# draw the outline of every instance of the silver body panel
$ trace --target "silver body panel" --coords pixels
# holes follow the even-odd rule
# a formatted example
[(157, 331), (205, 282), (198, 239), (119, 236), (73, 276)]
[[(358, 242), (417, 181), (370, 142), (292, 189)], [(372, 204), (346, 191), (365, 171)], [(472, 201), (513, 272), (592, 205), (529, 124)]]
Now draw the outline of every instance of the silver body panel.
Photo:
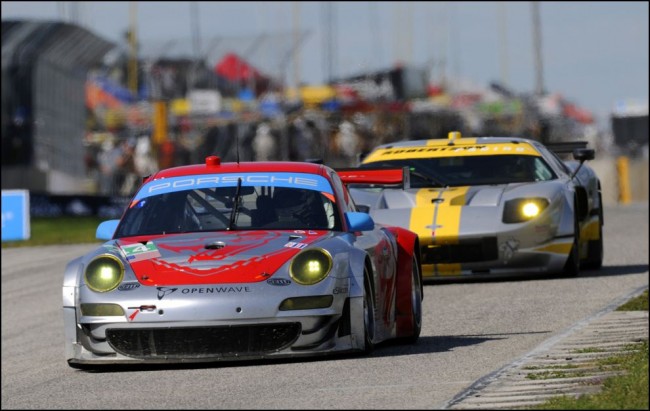
[[(83, 280), (84, 267), (94, 256), (109, 253), (126, 261), (117, 241), (111, 240), (88, 255), (71, 261), (64, 272), (63, 305), (67, 360), (79, 364), (138, 363), (212, 361), (309, 355), (362, 350), (364, 346), (363, 301), (363, 279), (365, 259), (369, 258), (378, 277), (376, 286), (380, 287), (379, 278), (395, 277), (397, 251), (394, 237), (378, 225), (375, 230), (358, 235), (343, 233), (330, 233), (311, 244), (327, 250), (333, 256), (333, 270), (326, 279), (314, 286), (303, 286), (292, 281), (288, 273), (288, 262), (265, 281), (241, 283), (195, 284), (164, 286), (146, 286), (139, 282), (131, 266), (127, 262), (124, 280), (119, 288), (106, 293), (97, 293), (88, 289)], [(255, 354), (193, 358), (137, 358), (119, 353), (107, 342), (106, 329), (165, 329), (189, 327), (215, 327), (286, 323), (299, 323), (301, 331), (297, 340), (280, 350)], [(177, 242), (188, 244), (215, 240), (232, 243), (238, 234), (221, 233), (208, 236), (203, 233), (168, 236), (153, 240), (162, 254), (159, 259), (178, 264), (189, 261), (194, 253), (165, 251), (164, 246)], [(333, 295), (331, 307), (321, 309), (282, 311), (278, 309), (282, 301), (288, 297), (311, 296), (316, 295)], [(254, 250), (262, 258), (290, 242), (298, 242), (306, 236), (287, 231), (268, 233), (275, 241), (269, 242), (267, 236), (260, 237), (260, 246)], [(110, 303), (120, 305), (126, 314), (120, 317), (98, 317), (81, 315), (80, 304)], [(376, 343), (395, 336), (394, 317), (385, 321), (378, 321), (375, 336)], [(351, 322), (347, 333), (338, 333), (338, 325), (344, 321)], [(377, 312), (394, 303), (394, 294), (389, 301), (379, 301)], [(375, 251), (381, 243), (389, 251), (384, 255), (375, 255)], [(244, 254), (234, 258), (244, 261), (252, 256)], [(343, 310), (347, 302), (349, 310)]]
[[(575, 217), (578, 213), (575, 199), (579, 197), (578, 190), (585, 190), (587, 205), (586, 215), (578, 223), (580, 231), (579, 255), (584, 259), (589, 256), (588, 241), (598, 241), (601, 235), (596, 228), (603, 223), (601, 217), (600, 183), (594, 171), (587, 164), (583, 164), (574, 179), (570, 175), (580, 163), (572, 160), (563, 162), (566, 168), (558, 167), (555, 161), (549, 158), (552, 154), (539, 147), (539, 143), (517, 138), (476, 138), (474, 144), (487, 147), (494, 143), (501, 144), (528, 142), (541, 150), (541, 155), (557, 174), (557, 178), (546, 181), (502, 184), (421, 188), (361, 188), (349, 187), (356, 204), (370, 207), (369, 213), (375, 221), (407, 228), (419, 234), (423, 263), (423, 278), (432, 280), (489, 276), (494, 277), (541, 273), (562, 273), (568, 258), (573, 238)], [(504, 207), (508, 200), (542, 197), (548, 201), (548, 207), (537, 217), (529, 221), (514, 223), (503, 223)], [(379, 147), (374, 150), (407, 150), (411, 147), (430, 149), (432, 143), (421, 141), (404, 141)], [(372, 166), (372, 161), (364, 165)]]

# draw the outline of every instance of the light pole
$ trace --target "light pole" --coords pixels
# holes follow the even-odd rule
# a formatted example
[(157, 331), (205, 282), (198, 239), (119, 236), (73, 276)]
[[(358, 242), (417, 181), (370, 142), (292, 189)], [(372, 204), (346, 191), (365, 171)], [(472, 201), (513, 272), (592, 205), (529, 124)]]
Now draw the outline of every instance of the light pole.
[(136, 32), (137, 20), (137, 1), (130, 1), (130, 21), (129, 38), (130, 54), (128, 75), (129, 89), (137, 99), (138, 91), (137, 44), (137, 36)]
[(531, 2), (533, 23), (532, 25), (533, 29), (533, 39), (534, 61), (536, 78), (535, 89), (535, 94), (538, 96), (544, 95), (545, 91), (543, 76), (542, 49), (541, 28), (539, 2), (537, 1)]

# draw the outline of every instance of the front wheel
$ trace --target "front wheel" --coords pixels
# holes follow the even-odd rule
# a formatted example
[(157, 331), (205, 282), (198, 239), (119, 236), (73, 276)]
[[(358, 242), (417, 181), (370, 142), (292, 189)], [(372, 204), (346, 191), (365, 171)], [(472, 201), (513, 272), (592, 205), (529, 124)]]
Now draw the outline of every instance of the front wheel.
[(565, 264), (563, 271), (566, 276), (571, 277), (576, 277), (579, 275), (580, 265), (580, 254), (579, 250), (580, 236), (580, 230), (578, 221), (576, 216), (574, 216), (574, 240), (570, 251), (569, 256)]
[(602, 266), (604, 250), (603, 241), (603, 212), (602, 199), (601, 199), (599, 212), (598, 215), (598, 240), (590, 240), (588, 243), (588, 256), (586, 260), (583, 265), (585, 268), (597, 270), (601, 268)]
[(416, 343), (420, 336), (422, 324), (422, 284), (419, 261), (415, 255), (412, 262), (411, 301), (412, 327), (412, 334), (404, 339), (405, 342), (413, 344)]
[(366, 267), (364, 278), (363, 310), (364, 318), (364, 338), (365, 346), (363, 350), (364, 354), (371, 354), (374, 350), (375, 344), (373, 343), (375, 328), (374, 305), (374, 301), (372, 289), (370, 285), (370, 274), (368, 269)]

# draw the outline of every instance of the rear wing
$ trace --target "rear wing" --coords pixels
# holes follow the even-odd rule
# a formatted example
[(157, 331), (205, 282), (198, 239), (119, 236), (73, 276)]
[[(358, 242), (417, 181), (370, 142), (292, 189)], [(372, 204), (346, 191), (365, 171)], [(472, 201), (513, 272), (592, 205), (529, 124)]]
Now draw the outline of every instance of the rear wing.
[[(595, 149), (586, 148), (588, 143), (584, 141), (573, 141), (571, 142), (559, 142), (546, 144), (546, 147), (557, 154), (572, 153), (574, 160), (580, 161), (580, 167), (586, 160), (593, 160), (595, 157)], [(579, 168), (572, 174), (572, 178), (576, 174)]]
[(346, 168), (336, 169), (337, 173), (345, 185), (354, 184), (377, 186), (396, 186), (405, 189), (410, 188), (410, 174), (408, 165), (400, 168)]

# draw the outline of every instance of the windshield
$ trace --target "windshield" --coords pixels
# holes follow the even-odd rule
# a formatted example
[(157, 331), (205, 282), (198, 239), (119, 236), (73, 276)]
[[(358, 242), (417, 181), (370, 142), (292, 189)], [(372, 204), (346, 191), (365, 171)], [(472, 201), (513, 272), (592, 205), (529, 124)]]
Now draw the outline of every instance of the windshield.
[(153, 181), (143, 186), (136, 195), (122, 219), (116, 231), (115, 238), (144, 235), (231, 230), (259, 230), (276, 229), (299, 230), (340, 230), (341, 224), (335, 205), (335, 198), (329, 182), (321, 176), (280, 173), (250, 173), (239, 176), (219, 176), (211, 175), (178, 177)]
[(481, 155), (479, 156), (467, 156), (424, 158), (388, 160), (363, 164), (361, 167), (383, 167), (394, 168), (408, 166), (410, 171), (410, 186), (414, 188), (431, 187), (485, 185), (531, 182), (551, 180), (557, 178), (554, 172), (544, 161), (541, 157), (528, 155)]

